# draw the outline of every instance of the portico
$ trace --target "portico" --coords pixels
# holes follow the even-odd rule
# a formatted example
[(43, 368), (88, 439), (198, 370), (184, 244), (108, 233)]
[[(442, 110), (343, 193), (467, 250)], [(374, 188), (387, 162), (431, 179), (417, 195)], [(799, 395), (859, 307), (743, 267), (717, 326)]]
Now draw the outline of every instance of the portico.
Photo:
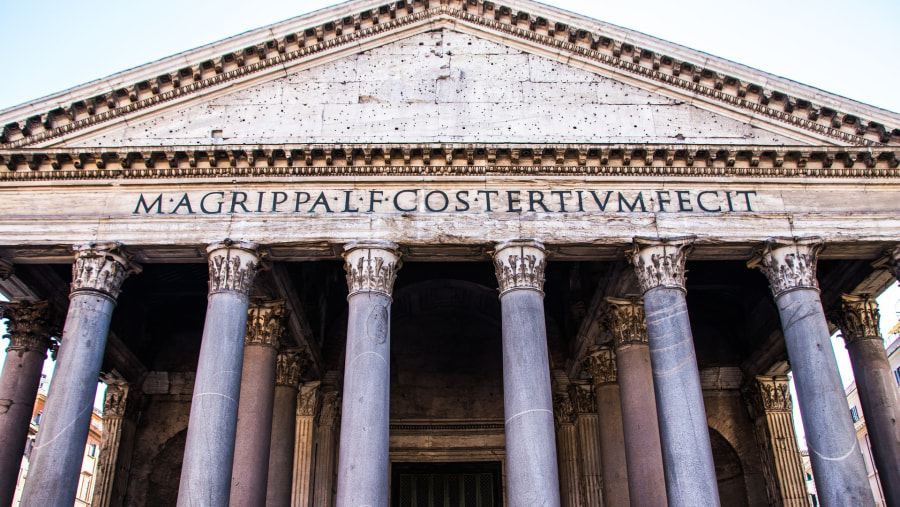
[[(803, 411), (821, 502), (868, 504), (866, 475), (827, 344), (831, 330), (841, 327), (853, 355), (867, 420), (890, 442), (896, 402), (884, 388), (883, 360), (873, 352), (871, 296), (896, 281), (900, 243), (900, 116), (637, 34), (622, 34), (583, 18), (529, 1), (511, 6), (459, 0), (380, 3), (361, 0), (123, 74), (133, 93), (75, 89), (70, 107), (44, 102), (0, 112), (0, 265), (10, 321), (39, 309), (67, 317), (59, 352), (60, 386), (51, 390), (26, 489), (26, 505), (68, 505), (72, 500), (71, 463), (82, 445), (78, 433), (96, 377), (117, 385), (97, 496), (102, 505), (279, 505), (331, 507), (406, 505), (563, 505), (803, 505), (807, 500), (790, 410), (795, 401)], [(23, 316), (10, 327), (10, 363), (33, 373), (53, 333), (45, 322), (23, 330)], [(32, 382), (10, 382), (4, 367), (0, 399), (14, 402), (0, 424), (22, 426), (15, 400), (29, 397)], [(14, 470), (18, 451), (1, 455), (0, 470)], [(790, 371), (798, 384), (797, 401), (785, 389)], [(48, 109), (35, 123), (31, 110)], [(878, 464), (897, 459), (884, 451)]]

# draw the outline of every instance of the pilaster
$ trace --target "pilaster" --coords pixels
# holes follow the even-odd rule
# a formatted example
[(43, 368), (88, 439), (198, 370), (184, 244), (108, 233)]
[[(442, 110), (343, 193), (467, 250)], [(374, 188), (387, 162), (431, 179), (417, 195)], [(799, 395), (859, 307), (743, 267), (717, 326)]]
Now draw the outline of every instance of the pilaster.
[(580, 448), (577, 436), (575, 424), (576, 415), (574, 405), (568, 392), (556, 392), (554, 396), (554, 413), (556, 426), (559, 469), (561, 504), (565, 507), (576, 507), (582, 505), (581, 499), (580, 476), (579, 472)]
[[(599, 455), (599, 463), (602, 470), (602, 481), (597, 481), (598, 487), (601, 483), (603, 504), (611, 507), (631, 505), (627, 477), (621, 397), (618, 381), (618, 371), (616, 363), (616, 353), (609, 345), (592, 347), (583, 362), (584, 367), (592, 375), (593, 391), (582, 389), (578, 390), (573, 398), (580, 397), (579, 410), (589, 411), (597, 419), (599, 442), (585, 442), (586, 446), (591, 445)], [(599, 505), (600, 497), (595, 493), (592, 498), (588, 493), (589, 505)]]
[(306, 507), (312, 505), (314, 486), (315, 442), (316, 431), (317, 431), (315, 418), (321, 401), (321, 385), (319, 381), (304, 383), (298, 390), (296, 408), (296, 422), (294, 455), (292, 499), (291, 505)]
[(770, 504), (778, 506), (804, 507), (808, 505), (806, 484), (792, 416), (792, 403), (788, 376), (757, 376), (744, 390), (754, 423), (757, 443), (762, 458), (763, 470), (767, 483), (767, 493)]

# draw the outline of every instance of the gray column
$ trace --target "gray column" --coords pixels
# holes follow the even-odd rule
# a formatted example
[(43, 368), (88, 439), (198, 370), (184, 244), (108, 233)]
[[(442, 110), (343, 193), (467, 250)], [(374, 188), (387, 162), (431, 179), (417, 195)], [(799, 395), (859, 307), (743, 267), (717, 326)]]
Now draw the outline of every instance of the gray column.
[(317, 413), (320, 399), (319, 393), (321, 382), (313, 381), (304, 384), (300, 389), (296, 402), (297, 406), (293, 473), (292, 506), (307, 507), (313, 505), (315, 450), (316, 452), (315, 437), (317, 431), (315, 417)]
[(632, 503), (647, 507), (668, 505), (664, 487), (648, 487), (648, 485), (663, 485), (665, 481), (652, 371), (643, 303), (636, 299), (606, 298), (609, 308), (606, 318), (607, 324), (613, 336), (619, 387), (622, 401), (621, 409), (624, 434), (629, 494)]
[(336, 427), (340, 419), (341, 401), (341, 394), (335, 391), (328, 391), (323, 394), (317, 423), (315, 440), (316, 444), (312, 491), (313, 500), (311, 504), (314, 507), (332, 507), (333, 503), (335, 490), (335, 447), (337, 440)]
[(250, 243), (226, 241), (210, 245), (207, 249), (209, 260), (209, 290), (208, 303), (192, 400), (177, 502), (179, 506), (225, 507), (229, 503), (244, 346), (250, 294), (259, 263), (256, 245)]
[(502, 315), (502, 334), (504, 401), (507, 471), (507, 497), (510, 505), (558, 506), (560, 501), (555, 442), (552, 397), (543, 303), (543, 290), (546, 251), (540, 242), (526, 240), (516, 240), (497, 244), (493, 257), (499, 286)]
[(774, 238), (767, 241), (759, 256), (748, 263), (749, 267), (758, 267), (766, 274), (778, 308), (799, 402), (819, 499), (824, 506), (839, 505), (873, 506), (874, 502), (847, 402), (831, 344), (830, 335), (819, 296), (818, 284), (816, 278), (816, 258), (823, 245), (820, 238)]
[(561, 503), (562, 507), (577, 507), (581, 505), (579, 482), (579, 447), (575, 424), (575, 415), (573, 403), (567, 392), (554, 394), (554, 413), (556, 426)]
[(283, 350), (277, 357), (275, 373), (275, 386), (273, 416), (271, 422), (271, 433), (268, 466), (268, 479), (266, 491), (266, 506), (287, 507), (291, 505), (291, 500), (294, 466), (295, 437), (298, 390), (300, 380), (308, 363), (304, 354), (296, 350)]
[(898, 420), (900, 405), (900, 396), (884, 346), (879, 324), (880, 316), (875, 298), (867, 295), (859, 296), (845, 294), (842, 298), (840, 325), (850, 358), (875, 461), (886, 500), (889, 505), (900, 505), (900, 424)]
[(10, 505), (13, 499), (30, 423), (43, 365), (50, 342), (50, 328), (47, 316), (48, 303), (44, 301), (35, 303), (27, 302), (0, 302), (0, 317), (7, 319), (7, 333), (4, 337), (10, 340), (0, 379), (0, 505)]
[(627, 462), (623, 426), (621, 397), (617, 380), (617, 371), (615, 354), (609, 346), (592, 347), (584, 363), (586, 369), (591, 372), (596, 403), (595, 409), (599, 419), (600, 453), (602, 468), (604, 505), (608, 507), (626, 506), (631, 505), (627, 472)]
[(392, 289), (400, 264), (397, 244), (372, 241), (361, 241), (346, 245), (344, 255), (349, 292), (348, 299), (349, 304), (344, 379), (344, 389), (338, 467), (337, 507), (387, 507), (389, 491), (389, 462), (388, 458), (390, 365), (390, 310)]
[(230, 504), (250, 507), (265, 507), (266, 499), (270, 448), (272, 437), (272, 421), (275, 386), (277, 352), (283, 329), (284, 301), (254, 301), (249, 306), (247, 319), (234, 450), (235, 457), (232, 472)]
[(659, 423), (661, 445), (669, 506), (720, 505), (705, 409), (685, 296), (685, 257), (694, 238), (635, 238), (631, 258), (643, 294), (651, 362)]
[(105, 350), (111, 316), (123, 281), (129, 273), (139, 271), (117, 243), (76, 245), (76, 259), (74, 263), (69, 306), (57, 362), (32, 456), (21, 505), (28, 507), (64, 506), (74, 504), (101, 366)]

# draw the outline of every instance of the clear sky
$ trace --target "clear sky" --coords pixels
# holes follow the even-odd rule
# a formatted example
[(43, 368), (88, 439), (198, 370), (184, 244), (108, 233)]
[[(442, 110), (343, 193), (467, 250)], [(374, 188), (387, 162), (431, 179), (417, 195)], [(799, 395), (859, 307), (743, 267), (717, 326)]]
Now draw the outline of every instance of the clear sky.
[[(896, 60), (896, 48), (900, 47), (900, 2), (893, 0), (858, 0), (854, 2), (831, 0), (757, 0), (750, 2), (711, 0), (663, 0), (597, 1), (555, 0), (546, 3), (580, 14), (636, 30), (876, 106), (900, 113), (900, 95), (896, 91), (900, 70)], [(332, 0), (275, 1), (251, 2), (232, 0), (209, 0), (134, 2), (103, 0), (58, 0), (36, 1), (0, 0), (0, 110), (173, 54), (334, 4)]]

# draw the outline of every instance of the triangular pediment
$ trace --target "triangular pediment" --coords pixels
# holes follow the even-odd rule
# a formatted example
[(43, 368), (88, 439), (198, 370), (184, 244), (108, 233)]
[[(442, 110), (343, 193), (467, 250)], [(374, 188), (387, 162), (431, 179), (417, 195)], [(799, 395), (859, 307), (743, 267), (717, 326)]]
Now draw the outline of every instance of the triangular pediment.
[(379, 143), (654, 143), (869, 146), (898, 141), (900, 116), (633, 32), (528, 1), (516, 2), (514, 8), (489, 2), (449, 1), (437, 5), (419, 0), (382, 5), (360, 0), (260, 29), (0, 113), (4, 126), (0, 147), (197, 145), (221, 142), (235, 144), (322, 143), (374, 142)]

